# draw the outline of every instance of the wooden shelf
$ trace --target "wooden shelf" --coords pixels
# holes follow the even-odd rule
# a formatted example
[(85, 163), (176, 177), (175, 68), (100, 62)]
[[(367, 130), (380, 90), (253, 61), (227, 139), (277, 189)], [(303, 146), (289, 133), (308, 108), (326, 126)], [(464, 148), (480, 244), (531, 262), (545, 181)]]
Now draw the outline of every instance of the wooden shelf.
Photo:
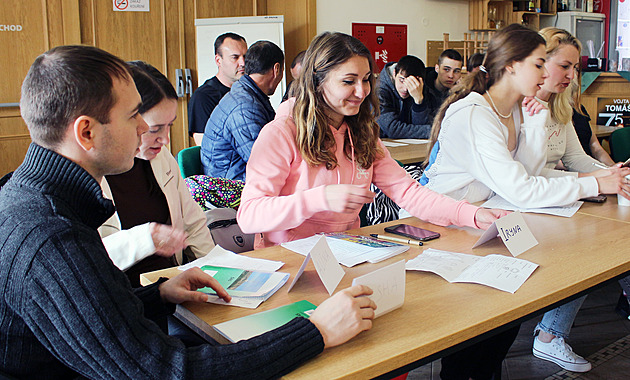
[[(526, 24), (533, 29), (538, 30), (540, 23), (540, 16), (552, 16), (556, 14), (555, 10), (557, 5), (557, 0), (548, 0), (550, 12), (545, 13), (529, 11), (514, 11), (514, 1), (510, 0), (469, 0), (469, 29), (475, 31), (486, 31), (499, 29), (501, 26), (505, 26), (511, 23), (519, 23)], [(534, 0), (535, 7), (540, 8), (541, 4), (541, 0)]]

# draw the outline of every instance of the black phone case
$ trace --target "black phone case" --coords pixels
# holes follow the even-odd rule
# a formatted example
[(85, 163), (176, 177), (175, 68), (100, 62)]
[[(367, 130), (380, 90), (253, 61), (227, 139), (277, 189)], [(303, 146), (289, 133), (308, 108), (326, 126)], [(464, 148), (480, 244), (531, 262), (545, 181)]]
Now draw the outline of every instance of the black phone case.
[[(411, 234), (407, 234), (399, 231), (394, 230), (402, 224), (398, 224), (398, 225), (389, 226), (384, 228), (384, 231), (390, 233), (401, 236), (403, 236), (416, 240), (423, 241), (427, 241), (439, 238), (440, 234), (436, 232), (425, 230), (433, 233), (434, 234), (426, 237), (419, 237)], [(421, 227), (416, 227), (419, 228)]]

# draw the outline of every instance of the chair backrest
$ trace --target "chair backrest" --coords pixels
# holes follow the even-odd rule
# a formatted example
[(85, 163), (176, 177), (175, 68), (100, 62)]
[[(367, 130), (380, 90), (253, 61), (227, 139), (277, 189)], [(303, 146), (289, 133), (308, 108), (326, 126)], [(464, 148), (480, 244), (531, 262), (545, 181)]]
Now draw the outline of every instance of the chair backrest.
[(200, 146), (193, 146), (193, 147), (182, 149), (177, 155), (177, 159), (181, 174), (183, 178), (190, 177), (188, 176), (203, 174), (203, 170), (200, 157)]
[(616, 162), (623, 162), (630, 158), (630, 128), (621, 128), (613, 132), (610, 137), (610, 143), (611, 155), (612, 159)]

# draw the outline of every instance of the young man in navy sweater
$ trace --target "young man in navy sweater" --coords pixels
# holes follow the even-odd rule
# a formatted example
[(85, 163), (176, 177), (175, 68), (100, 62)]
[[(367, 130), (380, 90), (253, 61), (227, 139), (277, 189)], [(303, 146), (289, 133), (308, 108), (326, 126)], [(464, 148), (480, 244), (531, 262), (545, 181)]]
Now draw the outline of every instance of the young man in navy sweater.
[(0, 377), (65, 379), (79, 376), (89, 378), (188, 378), (271, 378), (281, 376), (328, 347), (341, 344), (371, 326), (375, 304), (363, 295), (372, 293), (367, 287), (352, 287), (340, 292), (320, 305), (309, 319), (298, 318), (277, 329), (247, 341), (225, 346), (204, 345), (188, 348), (179, 340), (164, 333), (156, 323), (174, 311), (174, 304), (186, 301), (206, 302), (208, 296), (195, 290), (208, 285), (227, 301), (231, 298), (212, 277), (195, 268), (169, 280), (163, 279), (148, 287), (133, 289), (124, 274), (113, 265), (95, 229), (115, 212), (113, 203), (103, 197), (99, 183), (104, 175), (125, 172), (131, 168), (142, 135), (149, 128), (138, 112), (141, 100), (125, 63), (113, 55), (90, 46), (61, 46), (39, 56), (31, 67), (22, 87), (21, 112), (33, 140), (23, 163), (0, 191), (0, 297), (0, 345), (4, 348), (0, 360)]

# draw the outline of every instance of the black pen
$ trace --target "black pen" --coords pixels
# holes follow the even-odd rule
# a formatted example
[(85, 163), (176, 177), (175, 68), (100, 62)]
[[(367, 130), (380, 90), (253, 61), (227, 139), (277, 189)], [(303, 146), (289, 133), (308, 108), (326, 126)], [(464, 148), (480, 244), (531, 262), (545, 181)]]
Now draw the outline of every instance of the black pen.
[(404, 244), (423, 246), (423, 242), (421, 241), (391, 237), (382, 235), (374, 234), (370, 234), (371, 237), (378, 239), (390, 241), (400, 243), (406, 243)]

